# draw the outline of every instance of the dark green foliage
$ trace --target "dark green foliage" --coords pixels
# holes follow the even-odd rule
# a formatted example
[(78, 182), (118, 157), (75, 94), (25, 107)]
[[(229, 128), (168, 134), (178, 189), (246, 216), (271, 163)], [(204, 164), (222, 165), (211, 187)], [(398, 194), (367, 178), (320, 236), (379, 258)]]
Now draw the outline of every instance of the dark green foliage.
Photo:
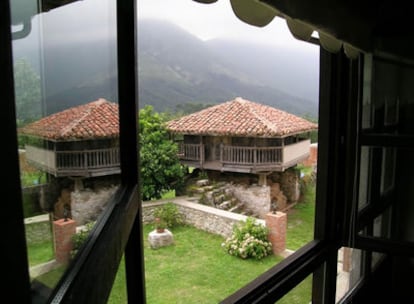
[(24, 218), (27, 218), (43, 214), (43, 212), (40, 207), (39, 202), (39, 194), (35, 192), (28, 192), (23, 190), (22, 196), (23, 202), (23, 206)]
[(248, 234), (260, 240), (267, 240), (268, 230), (266, 226), (261, 225), (256, 222), (255, 218), (251, 217), (248, 217), (245, 222), (234, 226), (233, 229), (233, 234), (235, 235), (238, 240), (242, 240), (245, 235)]
[(42, 109), (41, 94), (40, 87), (41, 89), (40, 77), (34, 71), (30, 65), (26, 60), (20, 59), (15, 61), (14, 68), (15, 92), (17, 124), (20, 126), (36, 120), (41, 117)]
[(72, 248), (71, 255), (73, 258), (85, 242), (89, 235), (95, 223), (96, 222), (90, 222), (85, 225), (85, 228), (76, 233), (72, 236)]
[(143, 200), (157, 199), (161, 198), (162, 194), (172, 190), (183, 187), (184, 168), (180, 163), (178, 157), (178, 148), (176, 144), (170, 140), (165, 125), (165, 117), (161, 114), (154, 112), (152, 106), (145, 106), (139, 113), (140, 153), (141, 183), (142, 197)]
[(154, 217), (159, 219), (160, 222), (165, 224), (165, 227), (171, 228), (179, 226), (184, 224), (184, 221), (183, 216), (179, 211), (177, 206), (171, 202), (169, 202), (157, 208), (156, 208), (154, 212)]
[[(318, 141), (318, 130), (314, 130), (309, 133), (309, 137), (311, 141), (311, 143), (317, 143)], [(318, 124), (318, 119), (312, 116), (307, 114), (308, 115), (304, 115), (303, 118), (311, 122)]]

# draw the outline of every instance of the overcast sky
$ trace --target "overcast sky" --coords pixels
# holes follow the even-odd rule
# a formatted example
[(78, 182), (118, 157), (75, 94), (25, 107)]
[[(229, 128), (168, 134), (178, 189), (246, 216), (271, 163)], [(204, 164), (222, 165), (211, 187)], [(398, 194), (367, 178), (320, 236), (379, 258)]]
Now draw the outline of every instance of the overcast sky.
[[(318, 46), (295, 39), (291, 34), (284, 19), (275, 17), (271, 23), (262, 28), (250, 25), (238, 19), (234, 14), (229, 0), (220, 0), (211, 4), (204, 4), (189, 0), (138, 0), (138, 18), (154, 18), (166, 20), (174, 23), (203, 40), (215, 38), (228, 38), (251, 41), (281, 46), (315, 54), (316, 57), (318, 53)], [(116, 31), (115, 25), (115, 0), (85, 0), (70, 4), (43, 14), (43, 27), (48, 33), (48, 42), (52, 44), (54, 40), (58, 44), (67, 43), (76, 40), (92, 40), (115, 35)], [(34, 19), (32, 32), (36, 32), (37, 30), (36, 15)], [(36, 35), (36, 33), (32, 33), (31, 36)]]
[(276, 16), (271, 23), (262, 28), (250, 25), (238, 19), (233, 12), (231, 7), (230, 0), (220, 0), (211, 4), (204, 4), (196, 2), (192, 0), (138, 0), (138, 18), (155, 18), (167, 20), (175, 23), (203, 40), (221, 37), (245, 40), (249, 40), (262, 43), (281, 45), (287, 47), (307, 49), (312, 52), (317, 52), (317, 47), (294, 38), (287, 27), (285, 20)]

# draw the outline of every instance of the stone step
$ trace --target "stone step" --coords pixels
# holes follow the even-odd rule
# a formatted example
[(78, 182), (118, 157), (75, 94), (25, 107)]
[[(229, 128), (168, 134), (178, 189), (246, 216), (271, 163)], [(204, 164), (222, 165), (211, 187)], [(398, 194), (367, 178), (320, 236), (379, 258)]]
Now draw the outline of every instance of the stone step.
[(231, 207), (232, 203), (231, 201), (223, 201), (222, 203), (218, 205), (218, 208), (225, 210), (229, 209)]

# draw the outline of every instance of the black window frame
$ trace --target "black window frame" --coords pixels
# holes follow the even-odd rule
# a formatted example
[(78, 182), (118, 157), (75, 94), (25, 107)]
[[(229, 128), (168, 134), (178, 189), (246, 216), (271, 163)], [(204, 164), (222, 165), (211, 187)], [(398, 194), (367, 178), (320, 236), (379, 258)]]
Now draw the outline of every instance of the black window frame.
[[(355, 169), (353, 165), (358, 158), (357, 130), (355, 124), (358, 113), (358, 102), (360, 98), (362, 54), (358, 60), (348, 59), (343, 52), (332, 54), (320, 48), (320, 86), (318, 152), (318, 169), (315, 224), (315, 239), (235, 293), (221, 303), (274, 303), (308, 276), (313, 274), (312, 303), (335, 303), (338, 248), (344, 245), (359, 245), (349, 243), (348, 229), (351, 225), (352, 209)], [(77, 260), (64, 276), (55, 290), (51, 299), (52, 303), (106, 303), (122, 257), (125, 253), (128, 303), (145, 303), (145, 280), (139, 183), (137, 124), (138, 114), (136, 44), (136, 0), (117, 0), (118, 77), (120, 126), (121, 176), (121, 188), (102, 216)], [(13, 64), (11, 46), (10, 15), (10, 0), (0, 1), (0, 65), (4, 74), (2, 98), (4, 105), (1, 122), (8, 144), (3, 147), (9, 165), (7, 185), (3, 192), (8, 201), (4, 204), (4, 219), (1, 223), (3, 231), (14, 231), (4, 236), (5, 248), (2, 252), (6, 273), (12, 274), (2, 285), (3, 295), (12, 293), (15, 303), (32, 303), (24, 228), (18, 157), (13, 80)], [(378, 243), (371, 244), (366, 238), (360, 248), (378, 249)], [(384, 244), (384, 251), (391, 250), (393, 244)], [(348, 296), (343, 302), (353, 298)]]
[[(117, 7), (117, 23), (118, 94), (120, 129), (121, 187), (99, 219), (82, 250), (60, 280), (48, 301), (52, 303), (106, 303), (122, 257), (125, 256), (128, 303), (145, 303), (144, 261), (142, 247), (142, 231), (138, 163), (138, 101), (137, 97), (136, 26), (136, 0), (117, 0)], [(11, 31), (10, 1), (2, 1), (0, 5), (0, 40), (2, 44), (0, 51), (2, 71), (5, 75), (3, 98), (5, 104), (1, 122), (8, 144), (5, 153), (9, 156), (10, 178), (4, 194), (14, 204), (5, 204), (5, 209), (7, 221), (2, 222), (2, 228), (12, 231), (5, 239), (5, 257), (6, 273), (14, 275), (1, 286), (5, 295), (13, 291), (13, 301), (17, 303), (34, 303), (39, 300), (32, 297), (28, 268), (26, 243), (25, 239), (18, 154), (13, 76), (12, 38)]]

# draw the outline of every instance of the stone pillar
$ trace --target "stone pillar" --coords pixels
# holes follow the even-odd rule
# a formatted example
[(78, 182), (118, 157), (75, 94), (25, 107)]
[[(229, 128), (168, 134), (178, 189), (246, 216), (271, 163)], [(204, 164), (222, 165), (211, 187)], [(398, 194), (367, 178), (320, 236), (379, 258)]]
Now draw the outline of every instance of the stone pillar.
[(266, 186), (267, 184), (267, 174), (265, 174), (261, 173), (260, 175), (259, 173), (259, 180), (258, 182), (259, 186)]
[(286, 249), (286, 239), (287, 221), (287, 217), (286, 213), (281, 212), (277, 211), (276, 213), (267, 213), (265, 217), (266, 226), (268, 227), (269, 231), (268, 238), (272, 245), (273, 253), (276, 255), (283, 253)]
[(71, 219), (60, 219), (53, 222), (54, 245), (55, 253), (55, 258), (57, 262), (64, 264), (70, 261), (70, 255), (72, 248), (72, 237), (76, 232), (76, 222)]

